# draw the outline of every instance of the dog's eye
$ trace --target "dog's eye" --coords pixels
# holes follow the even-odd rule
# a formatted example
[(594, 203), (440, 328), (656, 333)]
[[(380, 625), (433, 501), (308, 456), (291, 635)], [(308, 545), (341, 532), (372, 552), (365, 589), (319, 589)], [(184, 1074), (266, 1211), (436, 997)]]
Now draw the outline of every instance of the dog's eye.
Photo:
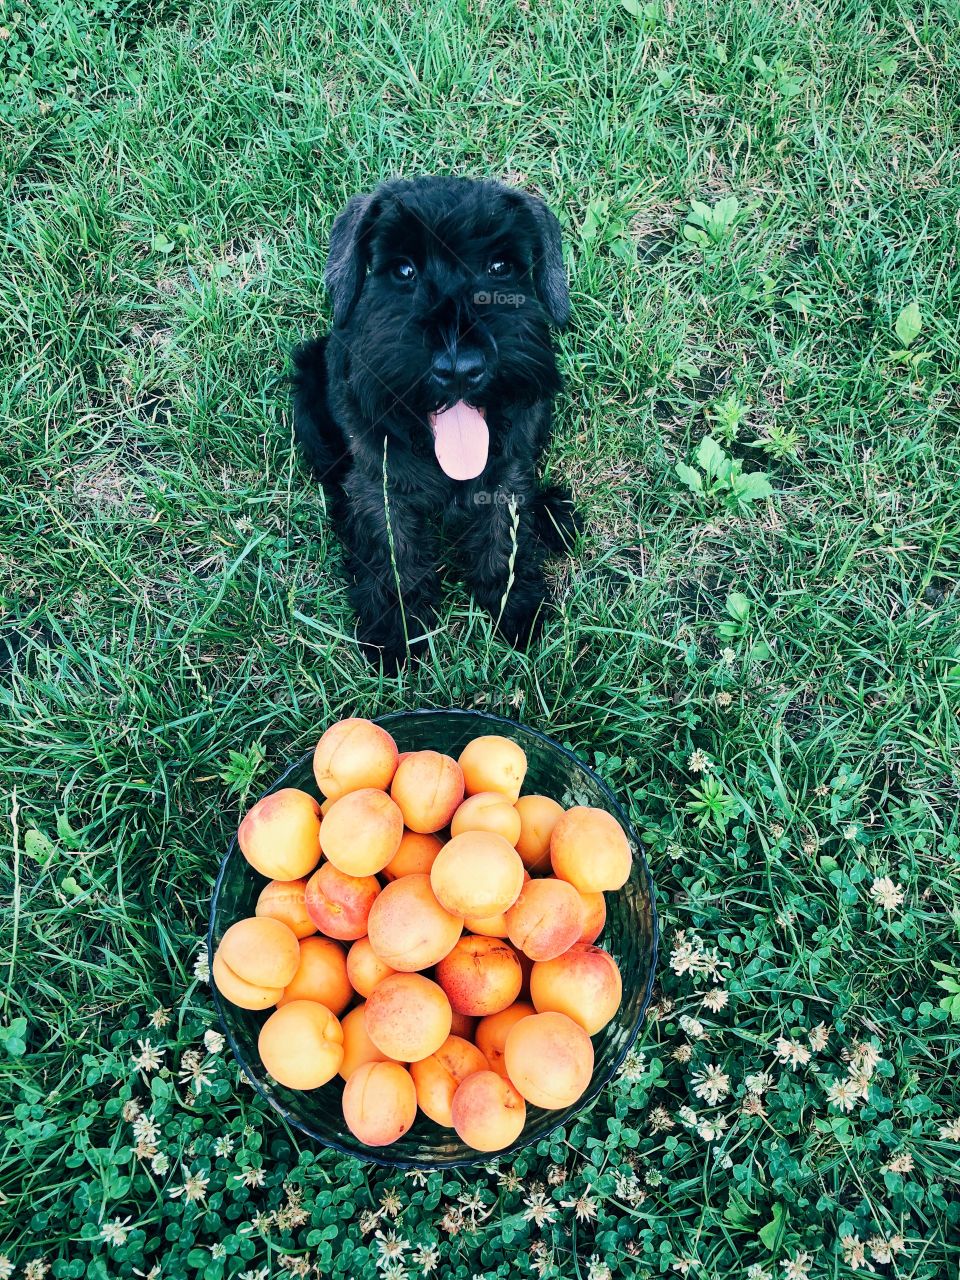
[(495, 258), (488, 263), (487, 270), (487, 274), (492, 277), (498, 279), (508, 278), (513, 273), (513, 265), (509, 260), (501, 258)]
[(394, 279), (402, 283), (412, 283), (416, 278), (416, 270), (413, 264), (408, 260), (398, 260), (391, 268), (391, 273)]

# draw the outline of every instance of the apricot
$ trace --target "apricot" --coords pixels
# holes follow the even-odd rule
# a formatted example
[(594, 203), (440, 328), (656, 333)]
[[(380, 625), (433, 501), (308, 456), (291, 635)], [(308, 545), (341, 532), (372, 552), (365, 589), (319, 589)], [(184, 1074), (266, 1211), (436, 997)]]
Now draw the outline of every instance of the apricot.
[(570, 1105), (580, 1097), (590, 1083), (594, 1064), (593, 1044), (585, 1030), (565, 1014), (557, 1012), (544, 1012), (520, 1019), (509, 1031), (504, 1045), (504, 1061), (508, 1078), (528, 1103), (548, 1109), (559, 1109)]
[(613, 1017), (620, 1005), (622, 997), (622, 981), (618, 967), (612, 956), (602, 948), (578, 943), (564, 954), (554, 959), (534, 964), (530, 982), (531, 997), (537, 1012), (557, 1012), (565, 1014), (592, 1036), (601, 1030)]
[(290, 881), (305, 877), (313, 871), (320, 859), (319, 829), (320, 825), (320, 810), (317, 801), (306, 793), (294, 788), (284, 788), (260, 799), (248, 812), (240, 824), (237, 836), (238, 843), (245, 858), (256, 871), (272, 880)]
[(464, 917), (464, 928), (473, 934), (495, 938), (506, 938), (508, 934), (505, 911), (494, 916), (484, 917)]
[(459, 1037), (465, 1039), (472, 1041), (477, 1023), (477, 1019), (468, 1015), (453, 1010), (451, 1028), (451, 1034)]
[(620, 889), (629, 877), (632, 859), (630, 844), (623, 829), (613, 816), (601, 809), (579, 806), (566, 811), (553, 829), (550, 847), (552, 869), (556, 876), (571, 883), (583, 894)]
[(391, 796), (402, 811), (405, 826), (418, 833), (433, 833), (448, 825), (463, 799), (464, 787), (463, 775), (459, 765), (450, 757), (431, 750), (423, 750), (410, 753), (398, 768), (391, 786)]
[(279, 1083), (293, 1089), (306, 1090), (320, 1087), (338, 1073), (343, 1057), (343, 1033), (339, 1021), (327, 1007), (313, 1000), (296, 1000), (276, 1010), (262, 1026), (258, 1040), (260, 1058), (267, 1072)]
[(480, 1151), (497, 1151), (509, 1146), (519, 1138), (526, 1120), (526, 1111), (524, 1099), (510, 1081), (489, 1069), (466, 1076), (455, 1092), (451, 1107), (451, 1121), (458, 1135), (468, 1146)]
[(466, 792), (470, 796), (483, 792), (497, 792), (508, 797), (511, 805), (517, 801), (527, 768), (526, 755), (520, 746), (506, 737), (495, 735), (485, 735), (472, 740), (462, 751), (458, 761), (463, 773)]
[(515, 809), (520, 818), (521, 830), (515, 846), (530, 874), (550, 873), (550, 841), (553, 830), (564, 811), (561, 805), (552, 798), (540, 795), (525, 795), (517, 800)]
[(430, 875), (412, 873), (386, 885), (373, 905), (367, 923), (369, 942), (377, 957), (397, 971), (414, 972), (434, 965), (453, 949), (462, 932), (462, 917), (448, 911), (438, 900), (433, 890)]
[(351, 1002), (354, 992), (347, 974), (346, 957), (342, 947), (335, 941), (322, 937), (310, 937), (300, 942), (300, 961), (296, 973), (277, 1002), (279, 1008), (295, 1000), (314, 1000), (330, 1009), (333, 1014), (339, 1016)]
[(513, 905), (523, 886), (524, 867), (517, 852), (502, 836), (482, 831), (468, 831), (451, 839), (439, 852), (430, 873), (431, 884), (438, 899), (445, 908), (457, 915), (483, 918), (500, 914)]
[(582, 906), (580, 896), (572, 885), (564, 881), (551, 878), (533, 879), (525, 884), (516, 902), (506, 913), (509, 940), (533, 961), (548, 960), (563, 953), (578, 940), (582, 927)]
[(368, 1062), (390, 1060), (372, 1043), (366, 1029), (364, 1011), (366, 1005), (360, 1004), (349, 1011), (343, 1018), (341, 1024), (343, 1035), (343, 1057), (338, 1073), (346, 1081), (356, 1069)]
[(444, 842), (442, 838), (432, 833), (422, 833), (404, 830), (397, 852), (383, 869), (383, 876), (389, 882), (406, 875), (418, 873), (429, 874), (433, 863)]
[(335, 800), (350, 792), (365, 788), (387, 789), (397, 768), (398, 754), (396, 743), (386, 730), (366, 719), (348, 718), (331, 725), (321, 736), (314, 753), (313, 769), (318, 788), (329, 799)]
[(353, 943), (348, 952), (346, 962), (347, 975), (354, 990), (365, 999), (381, 981), (396, 971), (377, 956), (367, 936)]
[(218, 950), (214, 956), (212, 964), (212, 975), (217, 989), (224, 998), (239, 1007), (249, 1010), (261, 1010), (271, 1007), (282, 997), (283, 987), (263, 987), (245, 981), (231, 970)]
[(370, 1039), (387, 1056), (403, 1062), (417, 1061), (435, 1052), (449, 1036), (452, 1022), (452, 1010), (447, 996), (435, 982), (416, 973), (398, 973), (384, 980), (373, 990), (365, 1005), (365, 1025)]
[(440, 1048), (428, 1057), (411, 1064), (410, 1073), (416, 1088), (417, 1102), (421, 1110), (437, 1124), (447, 1128), (452, 1127), (451, 1107), (454, 1095), (461, 1082), (471, 1074), (489, 1069), (486, 1060), (479, 1049), (468, 1041), (451, 1034)]
[(532, 1004), (522, 1001), (518, 1001), (502, 1011), (482, 1018), (476, 1027), (475, 1040), (477, 1046), (484, 1055), (491, 1070), (502, 1076), (506, 1075), (503, 1052), (507, 1036), (515, 1023), (521, 1019), (536, 1013)]
[(363, 788), (337, 798), (322, 821), (319, 835), (321, 847), (329, 862), (346, 874), (357, 877), (374, 875), (385, 867), (398, 850), (403, 832), (403, 818), (399, 808), (382, 790)]
[(451, 835), (455, 836), (470, 830), (494, 832), (515, 846), (521, 830), (521, 819), (515, 808), (503, 794), (491, 791), (478, 793), (465, 799), (454, 815), (450, 825)]
[(350, 941), (358, 939), (367, 933), (367, 920), (374, 902), (381, 888), (375, 876), (353, 877), (341, 871), (331, 863), (325, 862), (308, 881), (305, 892), (305, 902), (308, 913), (321, 932), (336, 939)]
[(435, 979), (446, 993), (453, 1011), (481, 1017), (499, 1012), (513, 1003), (519, 994), (522, 982), (522, 971), (516, 954), (507, 943), (497, 938), (478, 936), (463, 936), (449, 954), (436, 965)]
[(606, 905), (604, 896), (602, 892), (580, 894), (582, 913), (581, 933), (578, 941), (582, 943), (593, 943), (602, 932), (606, 921)]
[(293, 978), (299, 964), (300, 944), (292, 930), (281, 921), (268, 917), (252, 917), (235, 922), (224, 934), (218, 948), (218, 953), (233, 972), (244, 981), (262, 987), (285, 987)]
[(258, 898), (254, 914), (259, 917), (270, 917), (281, 921), (289, 927), (300, 940), (316, 933), (316, 926), (306, 910), (305, 899), (306, 880), (302, 878), (290, 881), (273, 880), (264, 887)]
[(416, 1119), (417, 1103), (417, 1091), (409, 1072), (400, 1063), (385, 1061), (371, 1061), (355, 1069), (351, 1074), (343, 1090), (342, 1111), (348, 1128), (359, 1141), (370, 1146), (386, 1146), (402, 1137), (410, 1128)]

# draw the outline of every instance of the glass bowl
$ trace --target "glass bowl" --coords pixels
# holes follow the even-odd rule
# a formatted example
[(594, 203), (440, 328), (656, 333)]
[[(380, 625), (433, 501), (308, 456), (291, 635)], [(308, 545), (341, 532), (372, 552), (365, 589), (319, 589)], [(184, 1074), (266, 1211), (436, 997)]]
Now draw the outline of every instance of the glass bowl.
[[(623, 978), (623, 1001), (613, 1020), (594, 1037), (595, 1071), (586, 1093), (569, 1108), (547, 1111), (528, 1105), (526, 1125), (516, 1143), (500, 1152), (479, 1153), (462, 1143), (454, 1131), (439, 1127), (420, 1113), (413, 1127), (400, 1140), (382, 1149), (361, 1145), (346, 1127), (341, 1110), (342, 1081), (339, 1076), (318, 1090), (298, 1092), (276, 1084), (263, 1069), (257, 1050), (258, 1033), (268, 1014), (245, 1011), (224, 1000), (212, 983), (213, 999), (231, 1048), (249, 1082), (289, 1124), (320, 1143), (367, 1161), (402, 1168), (434, 1168), (483, 1163), (543, 1139), (591, 1103), (610, 1080), (637, 1036), (652, 991), (658, 940), (658, 926), (651, 875), (627, 816), (606, 783), (573, 753), (541, 733), (522, 724), (487, 713), (452, 709), (402, 712), (381, 717), (376, 721), (391, 733), (401, 751), (431, 748), (456, 757), (471, 738), (496, 733), (519, 743), (527, 755), (528, 770), (522, 791), (550, 795), (566, 808), (578, 804), (602, 808), (615, 816), (629, 836), (634, 858), (630, 879), (621, 891), (606, 893), (607, 920), (598, 942), (615, 957)], [(208, 938), (211, 958), (228, 926), (254, 913), (256, 901), (265, 881), (247, 864), (234, 838), (222, 862), (213, 892)], [(267, 792), (294, 786), (318, 797), (310, 752), (291, 765)]]

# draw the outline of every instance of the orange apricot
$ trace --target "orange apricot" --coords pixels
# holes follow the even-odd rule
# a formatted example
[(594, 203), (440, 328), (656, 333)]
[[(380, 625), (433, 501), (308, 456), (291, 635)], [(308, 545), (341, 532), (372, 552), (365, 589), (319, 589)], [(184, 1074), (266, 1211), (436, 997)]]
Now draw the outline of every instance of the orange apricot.
[(509, 940), (532, 960), (547, 960), (563, 953), (578, 940), (582, 927), (582, 906), (580, 896), (573, 886), (564, 881), (551, 878), (533, 879), (525, 884), (516, 902), (506, 914)]
[(360, 1142), (370, 1146), (386, 1146), (396, 1141), (406, 1133), (415, 1121), (417, 1108), (417, 1092), (410, 1074), (401, 1063), (386, 1061), (371, 1061), (355, 1069), (351, 1074), (343, 1090), (342, 1105), (343, 1115), (349, 1129)]
[(485, 792), (497, 792), (508, 797), (511, 805), (517, 801), (527, 768), (526, 755), (519, 745), (506, 737), (495, 735), (484, 735), (470, 741), (460, 754), (458, 761), (463, 772), (467, 796)]
[(406, 875), (418, 873), (428, 874), (436, 857), (444, 842), (442, 838), (432, 833), (422, 833), (404, 830), (397, 852), (383, 869), (383, 876), (389, 882)]
[(583, 1094), (591, 1080), (594, 1063), (594, 1047), (585, 1030), (565, 1014), (557, 1012), (544, 1012), (520, 1019), (509, 1031), (504, 1045), (504, 1062), (508, 1078), (528, 1103), (548, 1109), (558, 1109), (571, 1105)]
[(237, 840), (244, 857), (256, 871), (272, 880), (291, 881), (310, 875), (320, 859), (319, 829), (320, 825), (320, 810), (317, 801), (311, 796), (295, 788), (284, 788), (260, 799), (248, 812), (239, 825)]
[(486, 1059), (479, 1049), (468, 1041), (451, 1034), (440, 1048), (428, 1057), (411, 1064), (410, 1073), (416, 1087), (417, 1101), (420, 1108), (435, 1123), (444, 1127), (452, 1127), (451, 1107), (454, 1095), (461, 1082), (471, 1074), (488, 1069)]
[(497, 938), (481, 936), (465, 936), (460, 939), (449, 954), (436, 965), (435, 979), (446, 993), (454, 1011), (480, 1017), (496, 1013), (511, 1005), (519, 994), (522, 982), (522, 972), (516, 953), (507, 943)]
[(519, 1138), (526, 1120), (526, 1110), (524, 1100), (518, 1091), (508, 1079), (488, 1070), (474, 1073), (465, 1078), (455, 1092), (451, 1106), (451, 1119), (458, 1136), (469, 1146), (478, 1151), (497, 1151), (509, 1146)]
[(384, 791), (363, 787), (337, 799), (322, 820), (319, 837), (322, 850), (331, 863), (346, 874), (357, 877), (374, 875), (385, 867), (398, 850), (403, 832), (403, 818), (399, 808)]
[(463, 799), (464, 791), (463, 775), (459, 765), (450, 757), (431, 750), (423, 750), (410, 753), (398, 768), (391, 786), (391, 796), (402, 811), (405, 825), (417, 833), (433, 833), (447, 826)]
[(403, 972), (414, 972), (434, 965), (452, 950), (462, 932), (462, 918), (448, 911), (438, 900), (432, 888), (430, 875), (411, 873), (385, 886), (373, 905), (367, 923), (369, 942), (376, 955), (393, 969)]
[(311, 1000), (296, 1000), (277, 1009), (262, 1026), (258, 1040), (260, 1058), (267, 1072), (279, 1083), (293, 1089), (306, 1090), (320, 1087), (338, 1073), (343, 1057), (343, 1037), (341, 1025), (333, 1013), (323, 1005)]
[(526, 795), (519, 798), (514, 806), (521, 823), (520, 834), (515, 844), (525, 866), (531, 874), (543, 874), (550, 872), (550, 841), (553, 830), (564, 811), (561, 805), (550, 797), (539, 795)]
[(447, 996), (436, 983), (416, 973), (398, 973), (384, 980), (373, 990), (365, 1005), (365, 1025), (370, 1039), (384, 1054), (399, 1061), (412, 1062), (428, 1056), (439, 1048), (450, 1034), (452, 1011)]
[(246, 982), (263, 987), (285, 987), (293, 978), (299, 964), (300, 944), (292, 930), (281, 921), (268, 917), (254, 917), (235, 922), (224, 934), (218, 948), (218, 953), (233, 972)]
[(381, 887), (375, 876), (353, 877), (342, 872), (331, 863), (325, 862), (308, 881), (305, 892), (305, 902), (309, 915), (320, 931), (330, 937), (346, 941), (355, 941), (367, 933), (367, 919)]
[(245, 981), (231, 970), (218, 950), (214, 956), (212, 964), (212, 975), (216, 988), (223, 997), (238, 1007), (250, 1010), (261, 1010), (271, 1007), (282, 997), (283, 987), (264, 987)]
[(363, 788), (386, 789), (390, 785), (397, 767), (398, 755), (396, 744), (388, 732), (365, 718), (347, 718), (329, 727), (320, 738), (314, 753), (313, 769), (318, 788), (325, 797), (335, 800), (348, 793)]
[(366, 1030), (364, 1004), (359, 1004), (344, 1015), (341, 1024), (343, 1035), (343, 1058), (338, 1072), (344, 1080), (348, 1079), (354, 1070), (368, 1062), (390, 1060), (372, 1043)]
[(348, 978), (354, 990), (365, 999), (381, 981), (396, 971), (376, 955), (368, 937), (363, 937), (352, 944), (347, 955), (346, 965)]
[(571, 883), (583, 894), (620, 889), (629, 877), (632, 859), (630, 844), (622, 827), (612, 815), (601, 809), (579, 806), (566, 811), (553, 829), (550, 847), (552, 869), (556, 876)]
[(477, 1019), (468, 1015), (453, 1010), (451, 1028), (451, 1034), (472, 1041), (477, 1023)]
[(519, 895), (524, 882), (524, 867), (517, 852), (502, 836), (482, 831), (468, 831), (451, 839), (439, 852), (430, 873), (430, 880), (437, 898), (446, 909), (458, 915), (483, 918), (498, 915), (513, 905)]
[(481, 1019), (476, 1028), (475, 1041), (477, 1046), (485, 1056), (491, 1070), (501, 1075), (506, 1075), (506, 1069), (503, 1061), (506, 1038), (515, 1023), (520, 1019), (535, 1014), (534, 1006), (524, 1001), (517, 1001), (506, 1009)]
[(255, 910), (256, 916), (273, 918), (281, 921), (289, 927), (300, 940), (316, 933), (316, 926), (306, 910), (305, 899), (306, 878), (289, 881), (271, 880), (259, 894)]
[(343, 949), (337, 942), (325, 937), (310, 937), (300, 942), (300, 961), (296, 973), (276, 1004), (281, 1007), (295, 1000), (314, 1000), (330, 1009), (338, 1017), (349, 1005), (354, 993), (347, 974), (346, 958)]
[(601, 948), (586, 944), (577, 944), (564, 954), (554, 959), (534, 964), (530, 980), (531, 998), (538, 1012), (557, 1012), (565, 1014), (584, 1028), (590, 1037), (598, 1033), (613, 1017), (620, 1005), (622, 997), (622, 981), (618, 966), (612, 956)]
[(602, 932), (606, 921), (606, 905), (604, 896), (602, 892), (580, 893), (582, 912), (581, 934), (578, 941), (582, 943), (594, 943)]
[(477, 793), (466, 798), (456, 811), (450, 825), (451, 835), (456, 836), (466, 831), (474, 830), (492, 832), (501, 836), (515, 846), (521, 830), (521, 819), (515, 808), (504, 794), (490, 791)]

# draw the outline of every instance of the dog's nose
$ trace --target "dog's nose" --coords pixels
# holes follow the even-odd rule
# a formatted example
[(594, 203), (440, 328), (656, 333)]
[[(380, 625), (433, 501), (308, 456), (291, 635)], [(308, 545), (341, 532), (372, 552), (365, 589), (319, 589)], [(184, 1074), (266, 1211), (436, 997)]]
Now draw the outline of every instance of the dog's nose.
[(444, 351), (437, 354), (433, 360), (431, 370), (434, 380), (442, 393), (454, 399), (462, 398), (479, 387), (483, 380), (486, 370), (485, 360), (481, 352), (474, 348), (460, 348), (453, 352)]

